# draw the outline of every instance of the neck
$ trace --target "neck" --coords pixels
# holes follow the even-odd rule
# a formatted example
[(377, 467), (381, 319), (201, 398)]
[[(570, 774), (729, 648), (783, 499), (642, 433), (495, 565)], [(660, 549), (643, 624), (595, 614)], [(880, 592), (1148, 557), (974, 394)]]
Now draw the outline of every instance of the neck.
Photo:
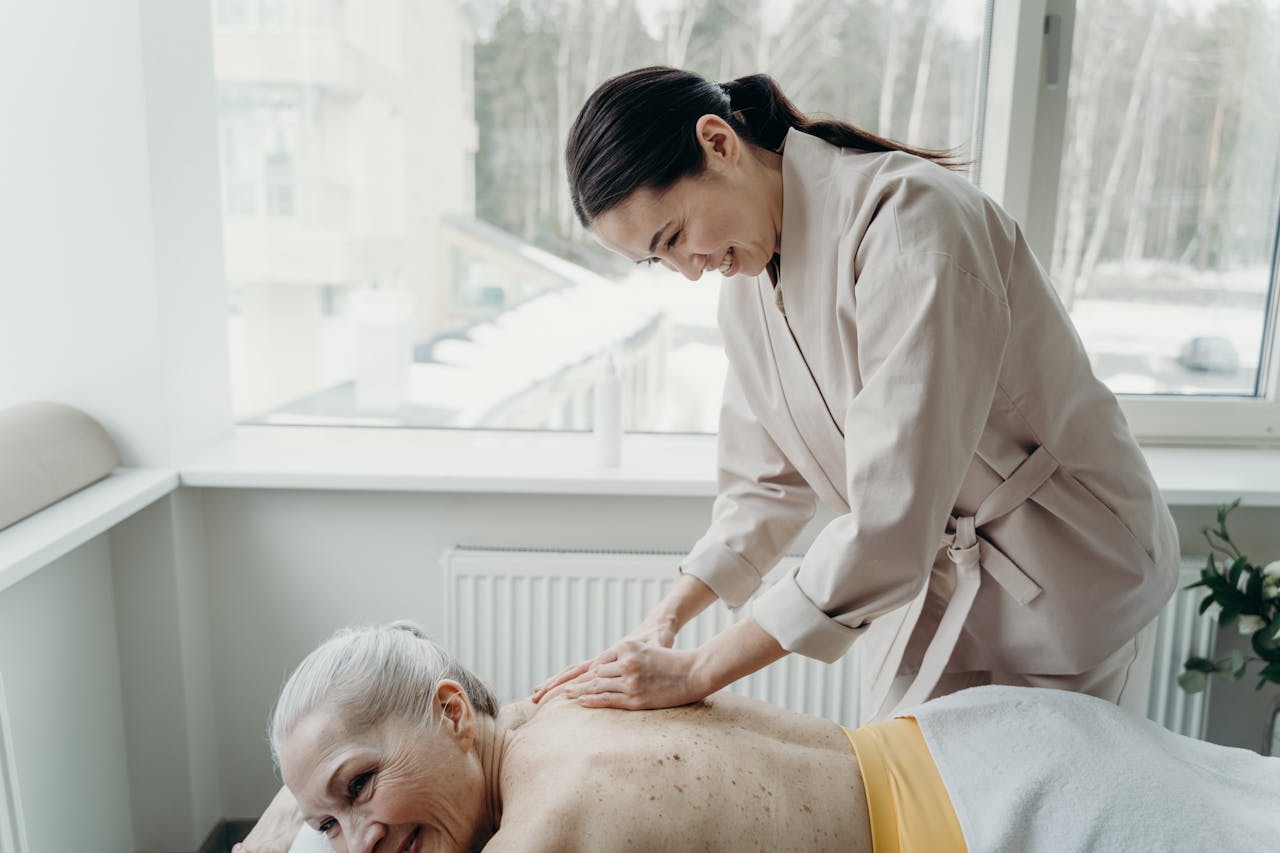
[(493, 718), (479, 715), (476, 720), (476, 737), (477, 751), (484, 780), (484, 793), (485, 801), (483, 810), (485, 823), (481, 830), (483, 836), (481, 844), (488, 841), (497, 831), (501, 821), (502, 809), (500, 780), (502, 764), (507, 744), (508, 728)]
[(751, 150), (760, 169), (761, 185), (765, 194), (767, 207), (775, 235), (775, 253), (780, 252), (781, 244), (783, 205), (783, 186), (782, 155), (768, 150), (752, 147)]

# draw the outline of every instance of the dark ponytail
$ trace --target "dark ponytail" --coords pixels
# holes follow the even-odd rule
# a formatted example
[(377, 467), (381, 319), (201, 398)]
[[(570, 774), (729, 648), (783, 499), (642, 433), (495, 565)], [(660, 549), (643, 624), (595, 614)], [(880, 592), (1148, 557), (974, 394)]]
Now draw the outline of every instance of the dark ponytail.
[(630, 71), (606, 81), (588, 98), (571, 127), (565, 154), (572, 204), (581, 223), (588, 228), (595, 219), (644, 187), (661, 193), (685, 177), (697, 175), (705, 168), (704, 156), (693, 131), (699, 118), (709, 113), (722, 117), (747, 143), (776, 153), (782, 146), (788, 131), (793, 128), (840, 147), (871, 151), (902, 151), (954, 169), (967, 165), (948, 151), (915, 148), (862, 130), (851, 124), (831, 119), (810, 119), (795, 107), (772, 78), (764, 74), (747, 75), (721, 85), (693, 73), (667, 67), (655, 66)]

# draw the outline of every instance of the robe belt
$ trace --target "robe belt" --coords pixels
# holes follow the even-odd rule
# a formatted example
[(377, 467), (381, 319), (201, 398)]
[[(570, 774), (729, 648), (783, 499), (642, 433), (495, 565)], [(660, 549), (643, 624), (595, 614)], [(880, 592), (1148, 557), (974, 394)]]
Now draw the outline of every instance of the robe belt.
[[(1026, 605), (1041, 592), (1041, 588), (991, 542), (978, 536), (978, 530), (986, 524), (1007, 514), (1031, 497), (1058, 468), (1058, 462), (1042, 446), (1027, 457), (1011, 475), (991, 492), (972, 516), (951, 516), (940, 546), (944, 548), (956, 571), (956, 584), (915, 677), (893, 710), (909, 707), (927, 700), (937, 685), (954, 650), (979, 588), (982, 571), (987, 571), (1019, 604)], [(871, 684), (873, 703), (865, 707), (876, 708), (875, 719), (880, 719), (890, 690), (928, 595), (928, 579), (908, 608), (891, 646)]]

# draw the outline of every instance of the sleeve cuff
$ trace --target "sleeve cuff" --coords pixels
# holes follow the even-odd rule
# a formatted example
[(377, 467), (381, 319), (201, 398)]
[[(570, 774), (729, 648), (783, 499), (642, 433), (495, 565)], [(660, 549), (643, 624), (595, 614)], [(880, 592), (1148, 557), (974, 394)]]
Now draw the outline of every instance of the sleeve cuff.
[(697, 543), (691, 552), (680, 564), (681, 571), (692, 575), (704, 583), (729, 607), (735, 610), (745, 604), (761, 583), (760, 573), (741, 555), (720, 543), (703, 540)]
[(759, 625), (787, 651), (829, 663), (835, 662), (845, 654), (858, 636), (866, 630), (866, 625), (852, 628), (830, 617), (814, 604), (800, 587), (797, 580), (798, 566), (760, 595), (753, 604), (751, 614)]

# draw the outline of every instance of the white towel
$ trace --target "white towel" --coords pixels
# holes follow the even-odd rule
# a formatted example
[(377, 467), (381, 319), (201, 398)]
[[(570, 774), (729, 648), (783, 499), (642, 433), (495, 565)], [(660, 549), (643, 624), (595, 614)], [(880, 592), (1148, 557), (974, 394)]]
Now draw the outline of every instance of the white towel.
[(1177, 853), (1260, 853), (1280, 850), (1280, 757), (1265, 757), (1247, 750), (1224, 747), (1181, 736), (1096, 698), (1058, 690), (986, 685), (964, 690), (904, 712), (918, 721), (955, 808), (970, 853), (1084, 853)]

